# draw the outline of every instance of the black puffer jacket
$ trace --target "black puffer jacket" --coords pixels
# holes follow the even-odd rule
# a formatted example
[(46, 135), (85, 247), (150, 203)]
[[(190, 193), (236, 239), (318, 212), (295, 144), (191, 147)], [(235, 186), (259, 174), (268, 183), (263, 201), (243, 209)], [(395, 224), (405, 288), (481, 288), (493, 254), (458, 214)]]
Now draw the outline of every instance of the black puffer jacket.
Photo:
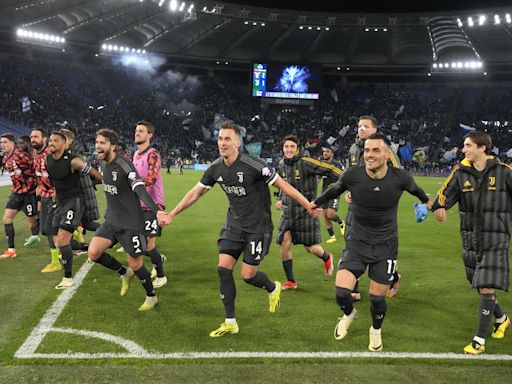
[(509, 284), (508, 272), (509, 268), (509, 245), (512, 228), (512, 170), (508, 165), (500, 163), (495, 157), (489, 156), (485, 170), (481, 173), (477, 172), (467, 160), (456, 166), (438, 193), (432, 209), (444, 208), (448, 209), (458, 202), (460, 214), (460, 228), (463, 251), (463, 259), (468, 279), (474, 288), (493, 288), (508, 290)]

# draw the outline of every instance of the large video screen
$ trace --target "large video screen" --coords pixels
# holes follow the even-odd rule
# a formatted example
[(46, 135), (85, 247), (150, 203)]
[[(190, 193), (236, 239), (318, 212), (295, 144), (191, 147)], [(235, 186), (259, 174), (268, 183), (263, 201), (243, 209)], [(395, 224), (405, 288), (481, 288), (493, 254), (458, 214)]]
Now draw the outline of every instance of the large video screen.
[(252, 74), (252, 96), (258, 97), (277, 98), (308, 99), (318, 100), (321, 88), (321, 70), (320, 66), (315, 66), (296, 64), (281, 64), (275, 63), (271, 64), (259, 63), (254, 63)]

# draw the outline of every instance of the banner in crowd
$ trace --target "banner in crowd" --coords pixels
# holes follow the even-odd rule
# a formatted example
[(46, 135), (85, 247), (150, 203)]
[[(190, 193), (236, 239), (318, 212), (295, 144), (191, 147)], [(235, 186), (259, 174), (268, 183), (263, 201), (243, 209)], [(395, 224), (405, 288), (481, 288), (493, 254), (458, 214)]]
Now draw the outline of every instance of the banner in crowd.
[(261, 156), (262, 148), (262, 143), (260, 142), (256, 142), (254, 143), (247, 144), (246, 143), (245, 148), (250, 156), (255, 157), (259, 157)]
[(468, 126), (464, 124), (459, 124), (459, 125), (461, 129), (463, 134), (466, 134), (472, 131), (476, 131), (476, 128), (474, 127)]
[(413, 153), (412, 148), (410, 143), (407, 143), (407, 144), (399, 148), (400, 156), (402, 160), (402, 162), (410, 162), (412, 161)]
[(19, 100), (21, 104), (21, 108), (23, 113), (30, 112), (31, 108), (31, 102), (28, 96), (24, 96), (19, 99)]

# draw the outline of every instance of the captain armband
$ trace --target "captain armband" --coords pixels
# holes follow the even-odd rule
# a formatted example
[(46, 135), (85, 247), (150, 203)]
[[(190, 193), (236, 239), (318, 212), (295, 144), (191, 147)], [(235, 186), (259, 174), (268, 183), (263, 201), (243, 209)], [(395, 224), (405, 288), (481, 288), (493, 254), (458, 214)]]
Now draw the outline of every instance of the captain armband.
[(88, 175), (92, 167), (92, 165), (88, 163), (85, 163), (85, 164), (82, 170), (81, 169), (81, 173), (86, 174), (84, 175)]

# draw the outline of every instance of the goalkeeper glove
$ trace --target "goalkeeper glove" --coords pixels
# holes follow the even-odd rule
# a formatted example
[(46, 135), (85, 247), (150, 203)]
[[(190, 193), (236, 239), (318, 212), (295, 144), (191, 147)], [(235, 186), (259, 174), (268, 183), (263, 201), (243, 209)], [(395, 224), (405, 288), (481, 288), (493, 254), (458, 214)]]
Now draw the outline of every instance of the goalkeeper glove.
[(428, 209), (426, 204), (419, 204), (416, 202), (415, 204), (414, 202), (414, 207), (416, 219), (416, 222), (420, 223), (424, 221), (426, 218), (428, 214)]

